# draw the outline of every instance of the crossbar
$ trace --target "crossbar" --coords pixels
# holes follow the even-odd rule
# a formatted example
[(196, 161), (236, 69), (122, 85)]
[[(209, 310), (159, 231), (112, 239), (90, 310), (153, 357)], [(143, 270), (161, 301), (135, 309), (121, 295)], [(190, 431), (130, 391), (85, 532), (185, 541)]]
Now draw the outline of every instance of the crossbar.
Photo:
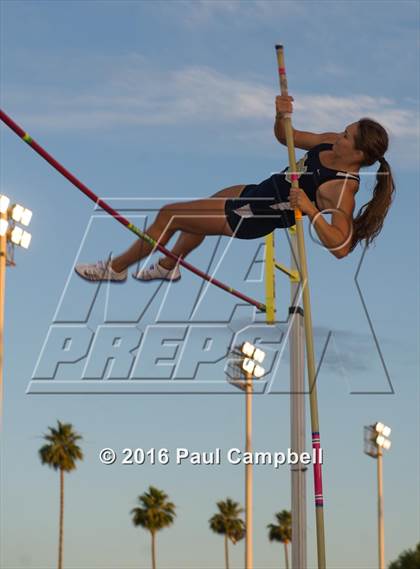
[(167, 256), (175, 260), (182, 266), (198, 276), (221, 289), (253, 306), (257, 307), (262, 312), (266, 312), (266, 305), (246, 295), (207, 274), (170, 251), (146, 233), (142, 231), (98, 196), (57, 161), (2, 110), (0, 108), (0, 120), (5, 124), (53, 167), (83, 193), (110, 215), (133, 233)]

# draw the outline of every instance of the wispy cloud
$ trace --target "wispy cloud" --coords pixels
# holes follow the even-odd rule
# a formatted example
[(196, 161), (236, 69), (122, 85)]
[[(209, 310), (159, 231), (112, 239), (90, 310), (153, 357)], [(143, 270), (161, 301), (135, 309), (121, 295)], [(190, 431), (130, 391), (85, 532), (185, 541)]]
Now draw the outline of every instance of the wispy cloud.
[(319, 66), (319, 71), (323, 74), (327, 74), (336, 77), (343, 77), (347, 75), (349, 71), (345, 69), (343, 65), (339, 65), (331, 61)]
[[(229, 128), (229, 138), (241, 144), (244, 150), (272, 152), (272, 130), (276, 91), (253, 77), (233, 76), (205, 66), (195, 66), (166, 70), (158, 69), (142, 56), (133, 55), (122, 62), (117, 58), (98, 59), (78, 63), (77, 72), (70, 67), (68, 74), (80, 73), (76, 81), (70, 81), (60, 88), (50, 87), (47, 81), (41, 81), (28, 92), (15, 90), (11, 85), (3, 85), (3, 99), (6, 109), (10, 109), (27, 128), (60, 131), (80, 131), (144, 127), (187, 128), (211, 129), (215, 127)], [(419, 119), (417, 106), (404, 99), (397, 102), (391, 98), (357, 93), (342, 96), (325, 93), (294, 93), (295, 104), (294, 124), (296, 128), (315, 132), (340, 131), (348, 124), (364, 116), (372, 117), (382, 123), (391, 135), (392, 159), (404, 166), (414, 167), (418, 162)], [(51, 60), (47, 66), (49, 73), (54, 73), (54, 64)], [(94, 70), (94, 77), (89, 76), (89, 70)], [(89, 77), (81, 81), (80, 77)]]
[[(107, 74), (101, 74), (100, 80), (88, 90), (82, 88), (76, 93), (67, 91), (64, 87), (60, 93), (50, 91), (46, 88), (32, 89), (29, 102), (29, 95), (14, 93), (12, 89), (4, 88), (4, 101), (13, 100), (13, 107), (37, 108), (37, 115), (30, 115), (31, 123), (54, 129), (93, 129), (132, 125), (166, 125), (242, 123), (245, 131), (249, 120), (256, 126), (264, 126), (273, 120), (276, 91), (270, 87), (245, 78), (230, 76), (208, 67), (192, 66), (168, 71), (152, 69), (144, 60), (133, 56), (129, 65), (121, 67), (117, 65)], [(341, 130), (345, 124), (366, 115), (377, 119), (396, 137), (419, 137), (418, 112), (412, 105), (399, 103), (392, 99), (356, 93), (346, 96), (331, 95), (327, 93), (293, 93), (295, 100), (295, 121), (297, 127), (316, 130)]]
[(318, 127), (322, 125), (327, 130), (336, 128), (346, 122), (350, 122), (367, 115), (381, 122), (393, 135), (398, 137), (409, 136), (419, 137), (418, 112), (412, 108), (399, 106), (396, 101), (383, 97), (376, 97), (360, 94), (354, 94), (346, 97), (323, 94), (301, 95), (297, 95), (295, 107), (297, 120), (309, 127)]
[[(304, 15), (305, 9), (302, 3), (284, 0), (275, 2), (271, 0), (248, 0), (245, 2), (238, 0), (180, 0), (172, 5), (173, 14), (175, 18), (182, 21), (187, 27), (206, 26), (213, 24), (219, 24), (223, 18), (229, 21), (231, 25), (240, 26), (249, 23), (254, 23), (257, 21), (266, 22), (271, 20), (275, 16), (283, 18)], [(166, 12), (171, 7), (166, 3), (161, 6)]]

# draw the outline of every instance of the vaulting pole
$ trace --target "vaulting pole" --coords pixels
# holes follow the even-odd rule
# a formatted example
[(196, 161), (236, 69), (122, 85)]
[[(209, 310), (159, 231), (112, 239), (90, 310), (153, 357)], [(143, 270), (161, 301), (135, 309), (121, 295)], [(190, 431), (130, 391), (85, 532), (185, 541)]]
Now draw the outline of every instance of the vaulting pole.
[(265, 312), (266, 308), (265, 304), (251, 298), (205, 273), (173, 253), (134, 225), (128, 220), (95, 194), (85, 185), (59, 163), (34, 140), (2, 110), (0, 108), (0, 119), (44, 159), (83, 193), (138, 237), (142, 239), (167, 256), (175, 260), (181, 265), (203, 279), (251, 305), (257, 307), (260, 311)]
[[(288, 229), (291, 252), (290, 272), (295, 275), (290, 277), (290, 296), (289, 317), (290, 335), (289, 339), (290, 385), (290, 448), (300, 456), (306, 449), (305, 385), (305, 358), (304, 319), (300, 293), (300, 280), (297, 261), (299, 257), (297, 245), (296, 226), (292, 226)], [(306, 478), (307, 466), (300, 463), (291, 466), (291, 499), (292, 521), (292, 569), (307, 569), (307, 503)]]
[[(322, 477), (322, 466), (319, 462), (320, 458), (320, 439), (316, 379), (316, 374), (313, 337), (309, 287), (302, 215), (300, 209), (294, 209), (295, 216), (300, 270), (303, 301), (308, 379), (309, 384), (312, 439), (312, 446), (315, 451), (314, 472), (314, 486), (316, 517), (317, 543), (318, 569), (326, 569), (324, 521)], [(299, 173), (297, 172), (292, 124), (290, 114), (284, 117), (284, 124), (291, 172), (292, 188), (298, 188)], [(283, 46), (276, 44), (276, 48), (281, 94), (288, 96), (288, 91)]]

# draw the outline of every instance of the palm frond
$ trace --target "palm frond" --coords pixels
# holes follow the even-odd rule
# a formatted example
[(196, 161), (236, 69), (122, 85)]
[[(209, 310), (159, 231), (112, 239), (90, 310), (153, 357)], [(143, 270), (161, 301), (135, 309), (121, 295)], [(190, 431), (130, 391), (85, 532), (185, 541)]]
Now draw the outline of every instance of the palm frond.
[(38, 452), (41, 462), (56, 470), (62, 470), (68, 473), (76, 468), (76, 460), (83, 460), (84, 456), (82, 451), (76, 442), (82, 440), (82, 436), (74, 431), (71, 423), (63, 423), (57, 419), (57, 427), (48, 427), (49, 432), (44, 434), (43, 437), (48, 444), (43, 445)]
[(131, 510), (132, 517), (132, 521), (135, 526), (139, 526), (152, 532), (158, 531), (173, 524), (176, 516), (176, 507), (174, 503), (168, 500), (168, 495), (164, 492), (153, 486), (149, 486), (149, 490), (137, 498), (140, 506), (136, 507)]
[(225, 499), (227, 500), (217, 502), (218, 512), (209, 519), (209, 525), (211, 530), (219, 534), (226, 535), (231, 542), (235, 544), (245, 536), (245, 523), (239, 516), (244, 510), (238, 503), (229, 498)]
[(270, 541), (277, 541), (283, 543), (287, 543), (291, 542), (292, 538), (292, 524), (291, 511), (283, 510), (275, 514), (277, 522), (276, 524), (268, 524), (267, 527), (269, 531), (268, 536)]

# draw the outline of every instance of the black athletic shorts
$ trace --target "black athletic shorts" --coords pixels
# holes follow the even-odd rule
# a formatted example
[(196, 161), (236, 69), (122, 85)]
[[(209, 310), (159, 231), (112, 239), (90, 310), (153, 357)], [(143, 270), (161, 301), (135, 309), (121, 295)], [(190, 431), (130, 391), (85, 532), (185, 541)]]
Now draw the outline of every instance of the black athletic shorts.
[[(225, 212), (226, 218), (236, 238), (243, 239), (255, 239), (270, 234), (277, 228), (283, 228), (293, 226), (295, 222), (294, 214), (293, 210), (276, 210), (269, 206), (279, 202), (272, 196), (272, 189), (263, 183), (258, 185), (254, 184), (245, 186), (245, 187), (238, 198), (228, 198), (225, 203)], [(240, 208), (244, 208), (242, 216), (234, 211)]]

